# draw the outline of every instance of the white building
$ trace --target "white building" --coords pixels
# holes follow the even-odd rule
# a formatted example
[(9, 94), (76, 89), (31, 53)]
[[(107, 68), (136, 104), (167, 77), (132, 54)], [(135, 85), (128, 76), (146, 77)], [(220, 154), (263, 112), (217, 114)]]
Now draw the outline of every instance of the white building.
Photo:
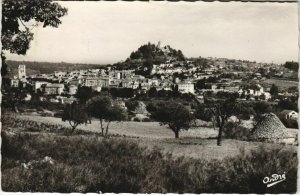
[(18, 78), (22, 80), (26, 80), (26, 66), (24, 65), (19, 65), (18, 68)]
[(11, 87), (19, 87), (19, 79), (11, 79), (11, 84), (10, 82)]
[(36, 94), (39, 88), (40, 90), (43, 84), (44, 85), (48, 84), (48, 82), (40, 81), (35, 81), (34, 84), (34, 90)]
[(69, 95), (75, 95), (76, 94), (78, 90), (78, 86), (76, 85), (70, 85), (69, 88)]
[(64, 84), (56, 84), (48, 83), (50, 84), (46, 84), (44, 90), (47, 95), (54, 94), (59, 94), (59, 95), (63, 93), (64, 88)]
[(279, 118), (284, 119), (292, 119), (297, 120), (298, 118), (298, 113), (292, 110), (283, 110), (283, 111), (279, 113)]
[(179, 83), (178, 86), (178, 91), (181, 93), (190, 93), (194, 94), (195, 92), (194, 88), (194, 84), (190, 82), (182, 82), (184, 83)]

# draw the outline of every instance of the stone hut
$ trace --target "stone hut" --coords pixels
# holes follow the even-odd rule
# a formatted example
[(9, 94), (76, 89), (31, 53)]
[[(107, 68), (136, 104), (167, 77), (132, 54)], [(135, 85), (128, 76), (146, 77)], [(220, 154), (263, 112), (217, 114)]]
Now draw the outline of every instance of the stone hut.
[(289, 134), (288, 129), (287, 129), (280, 120), (274, 113), (266, 113), (268, 114), (264, 114), (262, 118), (260, 119), (251, 132), (249, 138), (253, 141), (260, 141), (277, 143), (296, 144), (297, 140), (297, 136)]

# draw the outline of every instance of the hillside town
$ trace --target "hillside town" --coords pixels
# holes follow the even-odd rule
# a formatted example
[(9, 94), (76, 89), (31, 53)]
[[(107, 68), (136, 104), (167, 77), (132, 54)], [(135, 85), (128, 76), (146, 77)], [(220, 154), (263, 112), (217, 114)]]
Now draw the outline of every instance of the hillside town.
[[(156, 45), (149, 43), (140, 47), (137, 51), (132, 53), (130, 57), (124, 62), (105, 66), (95, 69), (85, 69), (69, 71), (55, 71), (50, 74), (38, 74), (26, 75), (26, 65), (21, 63), (18, 67), (17, 74), (10, 78), (10, 87), (17, 89), (27, 89), (23, 92), (24, 101), (31, 101), (33, 95), (37, 95), (40, 102), (47, 102), (64, 105), (79, 101), (78, 96), (78, 90), (82, 88), (88, 88), (96, 93), (101, 93), (101, 91), (120, 90), (126, 90), (125, 94), (117, 97), (122, 107), (126, 108), (124, 101), (143, 95), (172, 93), (185, 94), (190, 96), (198, 103), (205, 104), (205, 99), (213, 97), (217, 94), (222, 93), (229, 93), (236, 97), (239, 102), (253, 103), (260, 102), (265, 102), (269, 105), (283, 105), (276, 111), (278, 117), (283, 121), (289, 121), (287, 127), (294, 127), (298, 117), (297, 102), (298, 95), (297, 78), (297, 72), (293, 66), (297, 63), (289, 62), (281, 65), (277, 64), (260, 63), (222, 58), (194, 58), (186, 59), (181, 52), (178, 52), (169, 46), (160, 47), (160, 42)], [(275, 85), (281, 82), (289, 82), (294, 84), (283, 88)], [(151, 66), (147, 65), (148, 59), (144, 54), (151, 53)], [(143, 118), (148, 118), (148, 113), (145, 108), (145, 113), (141, 112)], [(189, 105), (188, 107), (192, 113), (196, 111)], [(296, 106), (283, 106), (287, 103)], [(142, 48), (150, 48), (150, 52)], [(268, 81), (273, 81), (273, 83), (268, 83)], [(291, 120), (293, 125), (289, 124)]]
[(297, 192), (299, 117), (298, 99), (299, 95), (299, 69), (297, 39), (298, 5), (291, 3), (274, 3), (204, 2), (186, 2), (168, 3), (156, 1), (147, 2), (105, 1), (92, 2), (86, 1), (21, 0), (17, 1), (2, 0), (1, 61), (1, 189), (6, 192), (105, 193), (155, 193), (200, 194), (205, 193), (224, 194), (292, 194)]
[[(237, 93), (241, 101), (245, 100), (278, 101), (281, 99), (298, 96), (298, 90), (293, 87), (276, 92), (276, 97), (272, 97), (271, 86), (261, 84), (265, 81), (271, 78), (278, 81), (287, 79), (293, 82), (297, 82), (297, 72), (286, 68), (282, 65), (228, 59), (224, 58), (211, 58), (185, 59), (181, 61), (170, 55), (170, 46), (161, 47), (159, 42), (155, 49), (162, 51), (165, 59), (162, 64), (152, 64), (151, 71), (148, 75), (139, 75), (137, 69), (116, 70), (116, 66), (105, 66), (100, 69), (75, 70), (70, 72), (56, 71), (51, 74), (46, 74), (26, 75), (26, 64), (20, 64), (18, 68), (18, 75), (14, 75), (10, 80), (10, 84), (12, 88), (24, 87), (31, 88), (34, 93), (38, 93), (47, 96), (51, 95), (51, 102), (71, 103), (77, 99), (73, 97), (81, 86), (88, 87), (95, 91), (99, 92), (106, 88), (126, 88), (131, 89), (136, 93), (144, 93), (148, 91), (152, 88), (159, 92), (160, 90), (169, 91), (175, 90), (181, 93), (189, 93), (195, 95), (202, 102), (207, 94), (221, 92)], [(147, 66), (142, 66), (138, 68), (147, 70)]]

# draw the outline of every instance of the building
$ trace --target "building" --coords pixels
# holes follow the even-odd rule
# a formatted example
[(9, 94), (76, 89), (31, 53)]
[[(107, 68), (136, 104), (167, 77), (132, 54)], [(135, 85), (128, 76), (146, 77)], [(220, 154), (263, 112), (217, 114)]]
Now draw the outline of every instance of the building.
[(19, 65), (18, 68), (18, 78), (21, 80), (26, 80), (26, 66), (24, 65)]
[(89, 77), (85, 79), (84, 85), (88, 87), (97, 86), (99, 85), (99, 79), (97, 78)]
[(52, 95), (50, 94), (58, 95), (56, 94), (61, 95), (63, 92), (64, 88), (64, 84), (54, 84), (50, 83), (45, 85), (44, 86), (44, 92), (48, 95)]
[(15, 88), (19, 87), (19, 79), (11, 79), (10, 82), (11, 80), (10, 85), (11, 87), (15, 87)]
[(282, 119), (292, 119), (297, 120), (298, 118), (298, 113), (292, 110), (283, 110), (283, 111), (279, 113), (279, 118)]
[(103, 87), (109, 87), (110, 83), (110, 80), (112, 80), (108, 77), (103, 77), (98, 81), (100, 82), (100, 86)]
[(181, 93), (190, 93), (194, 94), (195, 93), (194, 88), (194, 84), (190, 82), (182, 82), (184, 83), (179, 83), (178, 86), (178, 91)]
[(69, 95), (75, 95), (76, 94), (78, 90), (78, 86), (76, 85), (70, 85), (69, 88)]
[(58, 71), (54, 71), (54, 76), (58, 77), (62, 77), (66, 75), (66, 72)]
[(102, 88), (101, 86), (92, 86), (92, 90), (95, 91), (100, 92)]
[(35, 81), (34, 84), (34, 90), (36, 94), (40, 88), (41, 89), (43, 85), (49, 84), (47, 83), (49, 82), (39, 81)]

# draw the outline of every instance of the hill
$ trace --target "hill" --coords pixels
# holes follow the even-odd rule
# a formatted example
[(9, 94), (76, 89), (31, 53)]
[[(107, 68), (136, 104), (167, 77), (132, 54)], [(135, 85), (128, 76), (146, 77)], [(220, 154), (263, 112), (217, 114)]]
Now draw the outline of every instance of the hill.
[(142, 74), (148, 74), (150, 69), (151, 71), (153, 64), (158, 65), (160, 64), (173, 62), (180, 61), (185, 61), (185, 57), (182, 52), (181, 50), (177, 50), (168, 45), (164, 46), (160, 46), (160, 42), (156, 45), (149, 42), (148, 44), (145, 44), (141, 46), (135, 51), (131, 52), (130, 56), (126, 59), (126, 61), (121, 63), (117, 63), (113, 65), (116, 69), (134, 69), (138, 71)]
[(18, 65), (22, 64), (26, 64), (26, 69), (27, 75), (38, 74), (47, 74), (52, 73), (55, 71), (70, 71), (84, 69), (95, 69), (103, 67), (105, 65), (95, 64), (83, 64), (75, 63), (55, 62), (45, 62), (25, 61), (17, 61), (7, 60), (6, 63), (7, 63), (11, 73), (11, 75), (13, 75), (17, 74)]

